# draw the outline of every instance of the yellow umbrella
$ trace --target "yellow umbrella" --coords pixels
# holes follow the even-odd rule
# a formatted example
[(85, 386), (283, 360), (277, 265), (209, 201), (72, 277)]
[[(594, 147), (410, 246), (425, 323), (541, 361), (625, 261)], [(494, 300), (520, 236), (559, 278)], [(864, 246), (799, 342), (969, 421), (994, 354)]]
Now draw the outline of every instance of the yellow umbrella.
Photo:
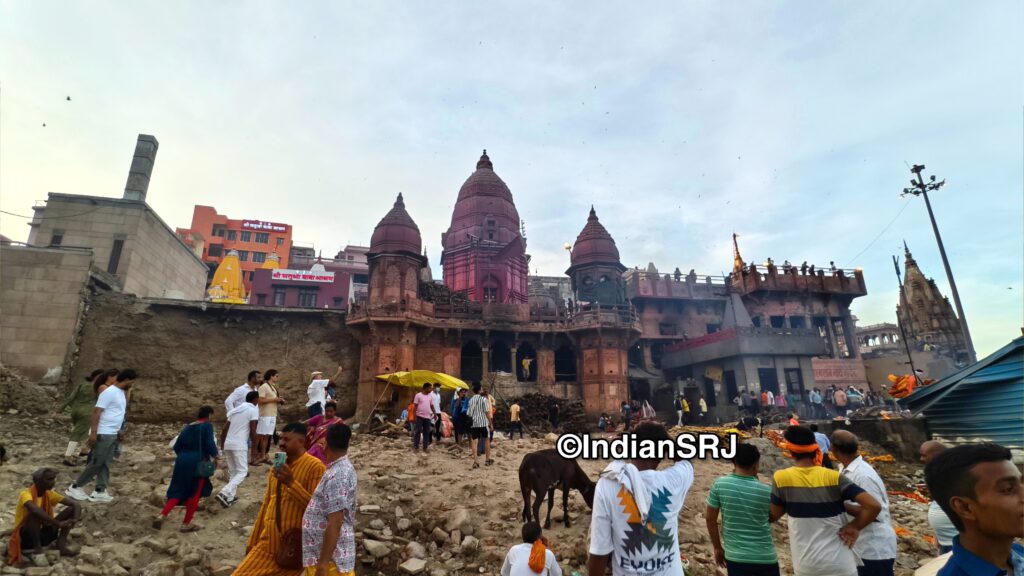
[(443, 390), (448, 390), (469, 389), (469, 386), (461, 380), (450, 375), (426, 370), (415, 370), (411, 371), (390, 373), (376, 376), (377, 379), (387, 382), (392, 385), (414, 388), (420, 388), (425, 384), (429, 384), (440, 383)]

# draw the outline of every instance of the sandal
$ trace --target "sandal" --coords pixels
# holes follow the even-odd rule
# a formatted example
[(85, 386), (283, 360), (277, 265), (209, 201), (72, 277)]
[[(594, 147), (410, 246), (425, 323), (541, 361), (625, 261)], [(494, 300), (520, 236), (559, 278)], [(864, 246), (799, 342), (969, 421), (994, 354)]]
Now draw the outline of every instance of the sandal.
[(490, 460), (486, 460), (485, 463), (486, 466), (490, 466), (494, 464), (494, 460), (492, 459), (488, 459)]
[(476, 461), (475, 460), (472, 464), (472, 469), (476, 469), (479, 468), (479, 463)]
[(164, 517), (162, 515), (157, 517), (152, 521), (152, 527), (156, 530), (161, 530), (164, 521)]
[(180, 528), (180, 532), (185, 533), (195, 532), (200, 531), (201, 527), (195, 524), (187, 524), (189, 525), (184, 525)]

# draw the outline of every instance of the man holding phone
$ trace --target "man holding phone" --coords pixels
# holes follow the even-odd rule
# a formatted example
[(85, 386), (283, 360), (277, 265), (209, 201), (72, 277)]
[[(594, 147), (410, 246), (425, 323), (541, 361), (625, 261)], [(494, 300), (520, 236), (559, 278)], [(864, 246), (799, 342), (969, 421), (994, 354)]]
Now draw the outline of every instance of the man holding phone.
[[(278, 566), (277, 561), (280, 545), (294, 540), (283, 536), (302, 530), (302, 518), (314, 492), (325, 472), (325, 465), (305, 451), (306, 427), (303, 423), (294, 422), (285, 426), (280, 436), (279, 447), (281, 452), (275, 454), (262, 504), (248, 541), (246, 557), (234, 573), (249, 576), (277, 576), (283, 574), (301, 574), (301, 570), (293, 571)], [(301, 559), (301, 550), (294, 550), (295, 554)]]

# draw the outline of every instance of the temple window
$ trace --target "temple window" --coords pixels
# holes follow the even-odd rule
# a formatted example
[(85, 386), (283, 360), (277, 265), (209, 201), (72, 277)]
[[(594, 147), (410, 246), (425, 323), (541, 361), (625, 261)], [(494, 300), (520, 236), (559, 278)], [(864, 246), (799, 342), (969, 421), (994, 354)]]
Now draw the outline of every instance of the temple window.
[(238, 257), (240, 262), (243, 262), (248, 261), (249, 257), (249, 252), (244, 250), (239, 250), (238, 253)]
[(242, 231), (240, 234), (240, 241), (243, 242), (251, 242), (252, 232), (248, 231)]
[(257, 232), (255, 240), (257, 243), (266, 244), (269, 242), (269, 233)]
[(316, 307), (316, 304), (318, 289), (314, 288), (299, 288), (299, 306), (310, 308)]
[(286, 291), (282, 288), (275, 288), (273, 295), (273, 306), (284, 306), (285, 304)]

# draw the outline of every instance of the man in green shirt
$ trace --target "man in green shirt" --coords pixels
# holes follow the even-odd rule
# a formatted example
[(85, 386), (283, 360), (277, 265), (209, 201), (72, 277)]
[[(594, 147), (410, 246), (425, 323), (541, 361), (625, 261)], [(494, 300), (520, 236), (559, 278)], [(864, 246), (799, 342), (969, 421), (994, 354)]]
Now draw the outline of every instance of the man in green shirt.
[[(780, 576), (779, 568), (769, 518), (771, 487), (757, 480), (760, 455), (756, 446), (742, 443), (737, 446), (733, 473), (715, 480), (707, 498), (706, 521), (714, 551), (717, 564), (727, 569), (728, 576)], [(724, 547), (719, 533), (718, 518), (721, 511), (724, 532)]]

